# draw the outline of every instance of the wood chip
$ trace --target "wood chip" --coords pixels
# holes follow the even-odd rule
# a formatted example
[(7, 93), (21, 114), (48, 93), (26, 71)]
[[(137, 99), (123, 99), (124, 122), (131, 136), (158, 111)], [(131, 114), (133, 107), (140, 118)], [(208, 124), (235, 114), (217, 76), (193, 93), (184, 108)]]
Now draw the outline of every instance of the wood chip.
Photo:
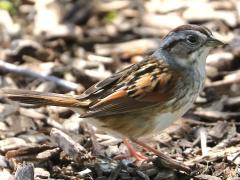
[(29, 146), (28, 145), (23, 139), (14, 137), (13, 137), (9, 138), (1, 140), (0, 141), (0, 151), (2, 152), (6, 152), (10, 150), (17, 149), (21, 147)]
[(92, 172), (91, 170), (87, 168), (87, 169), (84, 170), (77, 173), (81, 176), (82, 177), (83, 177), (88, 174)]
[(227, 130), (228, 124), (226, 121), (218, 121), (216, 125), (209, 131), (209, 135), (217, 139), (219, 139), (223, 138), (223, 137), (225, 134)]
[(210, 121), (223, 120), (223, 119), (228, 120), (234, 118), (238, 118), (240, 117), (240, 113), (238, 112), (222, 112), (218, 111), (202, 110), (198, 110), (194, 112), (194, 114), (203, 118), (210, 120)]
[(199, 175), (195, 177), (195, 179), (200, 180), (221, 180), (221, 178), (215, 176), (207, 175), (201, 174), (203, 175)]
[(34, 168), (34, 176), (36, 180), (36, 178), (45, 179), (49, 179), (50, 178), (50, 174), (49, 171), (46, 170), (42, 168)]
[(34, 155), (38, 153), (49, 149), (53, 149), (54, 147), (47, 145), (33, 145), (29, 147), (24, 147), (16, 150), (12, 150), (7, 152), (6, 155), (7, 158), (13, 158), (18, 156), (33, 155)]
[(28, 163), (30, 164), (25, 163), (27, 164), (24, 163), (24, 164), (18, 166), (18, 167), (15, 174), (14, 180), (34, 180), (34, 168), (33, 164)]
[(74, 161), (80, 162), (87, 157), (88, 153), (86, 149), (82, 146), (76, 142), (69, 136), (63, 132), (55, 128), (52, 128), (50, 135), (54, 142), (56, 142), (61, 149), (72, 158), (73, 158)]

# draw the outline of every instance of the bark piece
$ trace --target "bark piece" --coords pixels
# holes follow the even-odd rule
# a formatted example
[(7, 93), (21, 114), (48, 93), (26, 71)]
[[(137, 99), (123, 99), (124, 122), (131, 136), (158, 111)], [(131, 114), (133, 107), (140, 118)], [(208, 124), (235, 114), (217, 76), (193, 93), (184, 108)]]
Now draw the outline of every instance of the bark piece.
[(207, 175), (202, 174), (202, 175), (195, 176), (195, 179), (200, 180), (220, 180), (222, 179), (215, 176)]
[(24, 163), (24, 164), (18, 166), (18, 167), (15, 174), (14, 180), (34, 180), (34, 168), (33, 164), (29, 163), (29, 164)]
[(34, 78), (41, 79), (54, 82), (56, 84), (59, 86), (68, 90), (70, 90), (85, 89), (79, 84), (78, 84), (64, 80), (54, 76), (41, 74), (42, 73), (38, 73), (26, 68), (16, 66), (16, 65), (5, 62), (1, 60), (0, 61), (0, 70), (10, 72), (18, 75), (30, 77)]
[(228, 124), (226, 121), (218, 121), (216, 125), (209, 131), (209, 135), (217, 139), (219, 139), (223, 138), (223, 137), (225, 134), (227, 130)]
[(82, 160), (87, 158), (88, 153), (86, 149), (82, 146), (76, 142), (69, 136), (63, 132), (55, 128), (52, 128), (50, 135), (52, 139), (56, 142), (63, 151), (71, 157), (74, 161), (81, 162)]
[(50, 174), (49, 171), (46, 170), (42, 168), (37, 168), (39, 167), (35, 168), (34, 169), (34, 177), (36, 178), (45, 179), (49, 179), (50, 178)]
[(0, 141), (0, 151), (2, 152), (6, 152), (10, 150), (16, 149), (22, 147), (24, 147), (28, 145), (23, 139), (14, 137), (10, 137), (12, 138), (8, 138), (1, 140)]

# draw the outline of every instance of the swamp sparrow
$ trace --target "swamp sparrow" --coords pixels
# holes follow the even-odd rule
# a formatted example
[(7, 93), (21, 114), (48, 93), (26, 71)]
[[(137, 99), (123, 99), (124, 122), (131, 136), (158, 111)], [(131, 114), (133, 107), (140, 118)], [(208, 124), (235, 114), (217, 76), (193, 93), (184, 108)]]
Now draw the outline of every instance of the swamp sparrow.
[(222, 42), (214, 38), (210, 30), (204, 27), (196, 25), (183, 25), (171, 31), (162, 41), (160, 46), (152, 55), (145, 57), (143, 61), (132, 65), (114, 74), (108, 78), (95, 84), (78, 96), (36, 92), (23, 90), (3, 90), (6, 96), (10, 99), (24, 103), (42, 105), (49, 105), (69, 107), (80, 114), (80, 117), (85, 119), (90, 123), (99, 128), (111, 133), (116, 136), (125, 137), (136, 139), (157, 133), (169, 126), (174, 121), (181, 117), (192, 105), (202, 88), (204, 83), (206, 58), (211, 48), (223, 44)]

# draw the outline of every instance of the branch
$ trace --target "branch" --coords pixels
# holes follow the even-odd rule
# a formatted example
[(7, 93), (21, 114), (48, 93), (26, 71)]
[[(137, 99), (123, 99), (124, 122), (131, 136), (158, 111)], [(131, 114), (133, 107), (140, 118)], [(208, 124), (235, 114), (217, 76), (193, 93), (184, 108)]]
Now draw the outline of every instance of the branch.
[(13, 64), (5, 62), (1, 60), (0, 61), (0, 71), (5, 71), (16, 74), (23, 76), (29, 76), (33, 78), (40, 79), (48, 81), (50, 81), (63, 88), (67, 90), (81, 90), (85, 88), (82, 85), (74, 83), (74, 82), (67, 81), (54, 76), (41, 74), (33, 71), (29, 69), (17, 66)]

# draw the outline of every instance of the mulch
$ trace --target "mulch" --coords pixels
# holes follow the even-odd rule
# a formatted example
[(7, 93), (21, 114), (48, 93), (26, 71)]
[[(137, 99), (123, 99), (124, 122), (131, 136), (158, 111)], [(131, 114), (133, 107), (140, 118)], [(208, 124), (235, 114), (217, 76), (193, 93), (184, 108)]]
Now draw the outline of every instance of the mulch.
[(149, 140), (148, 144), (166, 154), (178, 162), (184, 165), (185, 169), (177, 166), (133, 144), (143, 154), (150, 160), (138, 162), (128, 156), (127, 149), (120, 139), (115, 138), (83, 122), (76, 113), (66, 108), (56, 107), (42, 107), (17, 103), (0, 96), (0, 179), (15, 179), (19, 180), (32, 179), (95, 179), (99, 180), (110, 179), (150, 179), (154, 180), (183, 179), (209, 180), (232, 179), (240, 179), (240, 17), (240, 1), (219, 1), (215, 0), (201, 1), (132, 1), (128, 0), (114, 1), (91, 0), (85, 1), (23, 0), (25, 1), (4, 1), (7, 5), (0, 1), (0, 88), (12, 88), (61, 93), (79, 94), (94, 83), (131, 64), (141, 61), (145, 55), (150, 53), (159, 46), (162, 37), (172, 29), (179, 25), (190, 23), (204, 25), (213, 31), (215, 36), (225, 42), (224, 46), (214, 49), (208, 57), (206, 68), (207, 76), (204, 90), (200, 94), (191, 110), (181, 119), (165, 130)]

